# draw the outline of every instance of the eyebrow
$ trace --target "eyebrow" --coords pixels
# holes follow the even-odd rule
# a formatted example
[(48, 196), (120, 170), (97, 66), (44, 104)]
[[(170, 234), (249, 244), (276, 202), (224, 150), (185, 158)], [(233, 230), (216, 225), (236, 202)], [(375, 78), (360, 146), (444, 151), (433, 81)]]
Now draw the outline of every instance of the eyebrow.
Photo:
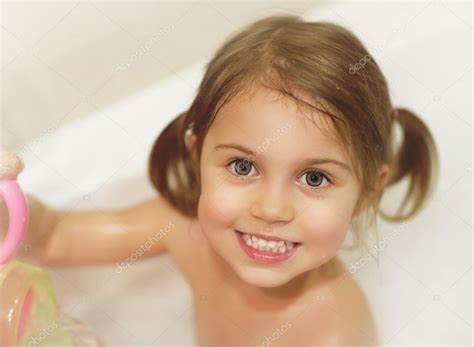
[[(349, 172), (351, 172), (350, 167), (346, 164), (337, 160), (330, 158), (306, 158), (302, 161), (307, 165), (316, 164), (333, 164), (338, 166), (344, 169)], [(236, 149), (245, 153), (249, 155), (252, 155), (256, 157), (255, 153), (249, 149), (245, 148), (246, 147), (236, 144), (230, 143), (228, 144), (220, 144), (214, 147), (214, 150), (225, 149)]]

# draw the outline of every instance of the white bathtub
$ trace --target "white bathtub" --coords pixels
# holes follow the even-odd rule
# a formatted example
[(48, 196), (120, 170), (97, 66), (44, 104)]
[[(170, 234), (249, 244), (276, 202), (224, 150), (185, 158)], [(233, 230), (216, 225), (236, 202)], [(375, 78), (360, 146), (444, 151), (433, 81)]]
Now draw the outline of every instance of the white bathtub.
[[(466, 43), (471, 31), (463, 16), (464, 9), (454, 4), (447, 8), (439, 4), (411, 4), (377, 5), (369, 3), (348, 5), (334, 4), (331, 8), (306, 13), (305, 18), (313, 20), (325, 19), (333, 20), (354, 30), (373, 54), (387, 77), (395, 106), (406, 106), (418, 112), (427, 123), (437, 140), (442, 168), (438, 189), (432, 201), (420, 215), (403, 225), (392, 225), (380, 221), (379, 226), (384, 246), (380, 252), (381, 262), (380, 267), (370, 260), (353, 271), (367, 295), (377, 321), (381, 342), (386, 345), (470, 344), (472, 331), (471, 304), (472, 199), (467, 192), (471, 191), (472, 164), (471, 75), (466, 69), (471, 67), (470, 48)], [(88, 209), (125, 207), (156, 195), (146, 176), (147, 160), (151, 144), (160, 131), (174, 116), (189, 105), (201, 76), (203, 61), (176, 76), (100, 110), (91, 107), (91, 115), (36, 139), (20, 152), (27, 167), (18, 180), (25, 191), (33, 193), (52, 206), (67, 209)], [(117, 274), (115, 265), (105, 266), (69, 268), (50, 268), (63, 310), (94, 328), (108, 345), (195, 345), (192, 317), (192, 304), (189, 287), (171, 259), (165, 255), (133, 263), (129, 270)], [(394, 210), (403, 192), (405, 185), (387, 193), (383, 201), (384, 210)], [(342, 253), (349, 268), (361, 259), (361, 255)], [(377, 13), (383, 5), (386, 14)]]

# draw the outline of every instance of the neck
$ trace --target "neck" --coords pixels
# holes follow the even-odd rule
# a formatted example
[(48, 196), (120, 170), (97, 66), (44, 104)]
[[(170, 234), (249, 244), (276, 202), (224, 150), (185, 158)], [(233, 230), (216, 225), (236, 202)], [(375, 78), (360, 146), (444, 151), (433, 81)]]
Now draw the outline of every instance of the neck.
[(316, 277), (318, 271), (314, 269), (294, 277), (288, 282), (280, 286), (276, 287), (269, 288), (252, 286), (253, 285), (246, 284), (248, 292), (253, 292), (254, 294), (266, 297), (273, 299), (285, 300), (286, 299), (294, 299), (300, 296), (313, 284)]
[(336, 257), (333, 258), (319, 267), (295, 276), (288, 282), (280, 286), (271, 288), (259, 287), (249, 284), (241, 280), (235, 272), (224, 259), (217, 254), (210, 246), (209, 249), (215, 261), (213, 264), (217, 264), (217, 271), (224, 275), (228, 284), (233, 288), (238, 288), (238, 292), (249, 300), (260, 303), (265, 302), (290, 302), (302, 296), (311, 288), (324, 283), (338, 274), (342, 268), (340, 260)]

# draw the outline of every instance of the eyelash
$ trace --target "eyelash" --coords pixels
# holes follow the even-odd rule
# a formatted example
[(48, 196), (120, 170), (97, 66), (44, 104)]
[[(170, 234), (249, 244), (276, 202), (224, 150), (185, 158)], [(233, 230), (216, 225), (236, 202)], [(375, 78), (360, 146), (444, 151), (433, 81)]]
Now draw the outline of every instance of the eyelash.
[[(311, 169), (306, 171), (300, 176), (306, 175), (304, 174), (313, 173), (320, 174), (330, 183), (324, 187), (320, 188), (318, 187), (308, 186), (310, 190), (323, 190), (328, 188), (332, 185), (332, 181), (328, 176), (327, 174), (319, 170), (315, 169)], [(245, 158), (235, 158), (231, 160), (226, 164), (226, 168), (227, 168), (232, 164), (236, 163), (237, 162), (241, 162), (245, 161)], [(230, 172), (231, 174), (239, 179), (247, 179), (248, 176), (239, 175), (234, 173)], [(251, 160), (247, 162), (251, 165), (254, 166), (254, 164)]]

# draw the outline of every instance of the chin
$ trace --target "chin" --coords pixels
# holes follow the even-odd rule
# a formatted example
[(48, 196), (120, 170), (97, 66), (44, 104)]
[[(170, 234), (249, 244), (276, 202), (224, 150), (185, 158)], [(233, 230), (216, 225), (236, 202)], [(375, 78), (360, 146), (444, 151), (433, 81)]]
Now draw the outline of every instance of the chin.
[(240, 279), (248, 284), (256, 287), (267, 288), (274, 288), (282, 286), (289, 282), (293, 277), (288, 271), (285, 267), (275, 268), (270, 269), (258, 268), (246, 266), (239, 266), (235, 270)]

